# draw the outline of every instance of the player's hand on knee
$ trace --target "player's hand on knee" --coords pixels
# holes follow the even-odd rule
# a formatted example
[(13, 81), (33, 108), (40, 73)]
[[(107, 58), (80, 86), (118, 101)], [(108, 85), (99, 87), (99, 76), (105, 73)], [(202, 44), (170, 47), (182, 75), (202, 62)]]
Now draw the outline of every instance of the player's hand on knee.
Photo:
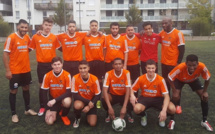
[(94, 104), (91, 100), (88, 104), (89, 107), (92, 108), (94, 107)]
[(51, 107), (57, 102), (55, 101), (57, 100), (54, 99), (50, 100), (47, 104), (49, 107)]
[(90, 108), (87, 104), (87, 107), (86, 105), (82, 111), (85, 113), (87, 113), (90, 109)]
[(131, 95), (130, 98), (130, 102), (133, 106), (134, 108), (135, 104), (136, 102), (137, 104), (137, 98), (133, 95)]
[(208, 101), (208, 93), (207, 92), (203, 92), (201, 95), (201, 100), (202, 100), (206, 102)]
[(161, 121), (165, 121), (167, 117), (166, 111), (164, 111), (162, 110), (159, 115), (158, 117), (160, 120)]

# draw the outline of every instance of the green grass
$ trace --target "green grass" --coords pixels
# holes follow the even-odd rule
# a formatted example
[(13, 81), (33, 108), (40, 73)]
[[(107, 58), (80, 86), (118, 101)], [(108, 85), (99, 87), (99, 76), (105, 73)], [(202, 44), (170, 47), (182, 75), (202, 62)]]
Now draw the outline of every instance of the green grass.
[[(24, 105), (23, 101), (21, 87), (17, 95), (17, 101), (16, 105), (17, 113), (20, 119), (19, 123), (15, 124), (11, 122), (11, 116), (8, 99), (9, 91), (8, 81), (5, 77), (5, 72), (4, 67), (2, 62), (0, 62), (1, 69), (0, 70), (0, 83), (1, 87), (0, 94), (1, 101), (0, 102), (0, 133), (5, 134), (25, 134), (30, 133), (34, 134), (39, 133), (51, 133), (68, 134), (75, 133), (83, 134), (87, 133), (91, 134), (103, 134), (117, 133), (112, 130), (111, 123), (104, 123), (105, 113), (103, 109), (98, 109), (98, 122), (96, 127), (89, 127), (86, 120), (84, 113), (79, 128), (75, 129), (71, 125), (66, 127), (58, 116), (58, 118), (54, 125), (50, 126), (46, 125), (44, 121), (44, 117), (33, 116), (35, 117), (24, 115)], [(175, 119), (176, 123), (174, 131), (170, 131), (166, 128), (160, 128), (158, 124), (158, 112), (151, 110), (148, 111), (148, 125), (143, 128), (140, 124), (140, 117), (134, 115), (135, 122), (132, 124), (127, 123), (126, 127), (122, 133), (130, 134), (131, 133), (137, 134), (148, 133), (154, 134), (165, 133), (170, 133), (179, 134), (184, 133), (191, 134), (195, 134), (210, 133), (200, 126), (200, 122), (202, 119), (200, 104), (200, 101), (197, 95), (186, 85), (183, 89), (182, 95), (182, 99), (181, 104), (182, 104), (183, 112), (181, 115), (176, 115)], [(209, 104), (210, 108), (209, 113), (208, 120), (212, 126), (215, 126), (214, 119), (215, 121), (215, 107), (213, 107), (215, 104), (215, 91), (214, 93), (215, 82), (214, 80), (215, 76), (214, 63), (215, 41), (196, 41), (190, 42), (186, 41), (186, 49), (184, 59), (189, 54), (195, 54), (199, 56), (199, 61), (204, 62), (210, 71), (212, 76), (208, 90), (209, 96)], [(36, 72), (36, 64), (35, 51), (30, 53), (32, 73), (33, 84), (31, 84), (30, 92), (31, 96), (31, 108), (37, 111), (39, 109), (38, 90), (39, 89)], [(68, 116), (73, 124), (74, 118), (73, 110), (72, 108)], [(0, 44), (0, 50), (3, 51), (3, 44)], [(117, 116), (119, 116), (119, 107), (117, 106)], [(60, 51), (57, 55), (61, 56)], [(2, 60), (2, 53), (0, 56)], [(167, 124), (169, 120), (167, 120), (166, 123)]]

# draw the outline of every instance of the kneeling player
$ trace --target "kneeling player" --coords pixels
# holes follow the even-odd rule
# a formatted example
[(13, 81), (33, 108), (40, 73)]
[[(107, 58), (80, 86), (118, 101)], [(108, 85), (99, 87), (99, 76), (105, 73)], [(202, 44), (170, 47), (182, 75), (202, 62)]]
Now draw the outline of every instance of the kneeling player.
[[(213, 129), (207, 121), (208, 109), (208, 95), (207, 90), (209, 83), (210, 78), (210, 74), (206, 66), (202, 62), (198, 62), (198, 57), (195, 55), (191, 54), (186, 57), (186, 63), (182, 63), (175, 67), (168, 75), (170, 84), (171, 85), (173, 94), (172, 95), (172, 100), (176, 107), (180, 107), (179, 104), (182, 87), (185, 85), (183, 84), (188, 84), (192, 89), (194, 91), (197, 93), (201, 100), (201, 106), (202, 110), (203, 120), (201, 123), (201, 125), (207, 129), (209, 131), (213, 131)], [(201, 75), (205, 82), (203, 87), (198, 77)]]
[[(162, 127), (166, 126), (165, 125), (165, 121), (167, 117), (167, 113), (171, 115), (175, 113), (175, 108), (174, 104), (170, 102), (170, 98), (169, 96), (167, 87), (164, 78), (155, 73), (156, 67), (156, 62), (152, 60), (148, 60), (146, 63), (146, 69), (147, 73), (139, 77), (138, 78), (132, 86), (131, 88), (131, 92), (130, 101), (132, 104), (134, 108), (134, 112), (139, 115), (143, 116), (141, 119), (141, 123), (142, 127), (147, 125), (147, 121), (146, 116), (144, 111), (151, 107), (155, 108), (159, 110), (160, 110), (159, 119), (159, 125)], [(169, 129), (173, 130), (175, 124), (174, 120), (170, 120), (168, 127)], [(141, 91), (141, 96), (137, 99), (134, 94), (135, 91), (136, 93), (140, 87)]]
[(90, 68), (88, 62), (84, 60), (80, 62), (79, 65), (78, 70), (79, 68), (79, 74), (73, 76), (72, 81), (72, 91), (74, 99), (74, 106), (75, 122), (73, 123), (73, 127), (76, 128), (80, 127), (79, 126), (81, 116), (81, 112), (83, 112), (87, 114), (87, 122), (88, 122), (90, 126), (95, 126), (97, 122), (97, 108), (95, 105), (98, 100), (99, 100), (101, 92), (98, 79), (97, 77), (89, 73)]
[(41, 89), (43, 89), (42, 94), (43, 98), (43, 102), (47, 102), (47, 94), (49, 89), (49, 93), (50, 99), (47, 104), (47, 111), (45, 117), (45, 121), (48, 125), (52, 125), (55, 122), (58, 111), (65, 125), (70, 125), (70, 121), (67, 116), (67, 115), (69, 112), (71, 105), (72, 100), (71, 97), (71, 78), (70, 74), (66, 71), (62, 69), (63, 65), (62, 63), (62, 59), (60, 57), (56, 57), (52, 59), (51, 65), (53, 69), (53, 70), (45, 74), (42, 84)]
[[(132, 105), (128, 102), (129, 98), (130, 88), (131, 84), (130, 79), (130, 74), (128, 70), (123, 69), (123, 60), (119, 58), (115, 58), (112, 64), (113, 69), (105, 74), (105, 78), (103, 86), (103, 90), (104, 98), (102, 99), (102, 103), (104, 108), (107, 112), (107, 116), (105, 120), (105, 122), (110, 122), (110, 118), (113, 119), (115, 119), (115, 114), (112, 105), (114, 105), (118, 103), (123, 106), (122, 107), (120, 113), (120, 118), (124, 119), (124, 117), (126, 113), (126, 108), (128, 108), (128, 121), (131, 123), (135, 122), (134, 121), (131, 114), (132, 109)], [(109, 91), (108, 93), (108, 89), (109, 87)]]

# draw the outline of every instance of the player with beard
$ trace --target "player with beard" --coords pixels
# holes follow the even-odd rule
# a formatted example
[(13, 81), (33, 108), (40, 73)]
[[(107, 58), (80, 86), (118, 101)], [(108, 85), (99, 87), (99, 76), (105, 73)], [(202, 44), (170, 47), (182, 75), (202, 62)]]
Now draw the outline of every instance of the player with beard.
[(123, 68), (126, 69), (127, 67), (128, 51), (127, 42), (125, 38), (118, 33), (119, 31), (120, 26), (119, 25), (117, 22), (112, 22), (110, 25), (111, 34), (107, 35), (106, 38), (106, 43), (104, 51), (105, 59), (105, 72), (112, 70), (112, 64), (111, 62), (116, 58), (120, 58), (124, 60), (124, 64)]
[[(30, 45), (29, 46), (30, 49), (32, 50), (36, 49), (36, 55), (38, 64), (37, 67), (37, 73), (40, 86), (41, 87), (42, 82), (45, 74), (52, 70), (51, 63), (52, 60), (55, 56), (56, 58), (56, 49), (58, 49), (60, 48), (60, 44), (57, 38), (54, 34), (51, 33), (51, 29), (53, 25), (53, 23), (52, 19), (48, 18), (46, 18), (43, 20), (42, 27), (43, 29), (41, 35), (36, 34), (32, 37), (32, 41)], [(39, 93), (40, 109), (38, 115), (38, 116), (42, 116), (44, 114), (45, 110), (44, 104), (47, 102), (43, 102), (42, 93), (40, 88)]]
[[(101, 88), (102, 86), (102, 79), (105, 73), (104, 64), (104, 56), (103, 51), (105, 43), (105, 36), (103, 35), (99, 35), (98, 30), (98, 21), (94, 20), (91, 20), (90, 23), (90, 33), (92, 33), (88, 36), (85, 36), (83, 43), (84, 43), (85, 49), (85, 55), (86, 59), (89, 64), (90, 68), (89, 72), (97, 77), (99, 81), (100, 85)], [(96, 108), (101, 108), (101, 101), (99, 100), (96, 105), (98, 107)]]
[(25, 104), (25, 112), (23, 112), (27, 115), (37, 115), (37, 113), (31, 109), (30, 108), (30, 100), (29, 85), (31, 82), (31, 71), (30, 66), (29, 51), (28, 47), (30, 43), (30, 37), (26, 34), (28, 30), (28, 24), (26, 20), (20, 19), (18, 25), (18, 31), (10, 35), (9, 36), (6, 41), (4, 45), (4, 47), (3, 60), (6, 71), (5, 77), (9, 80), (10, 91), (9, 96), (9, 101), (12, 114), (12, 122), (16, 123), (20, 121), (16, 113), (16, 95), (18, 91), (18, 86), (22, 86), (24, 102)]

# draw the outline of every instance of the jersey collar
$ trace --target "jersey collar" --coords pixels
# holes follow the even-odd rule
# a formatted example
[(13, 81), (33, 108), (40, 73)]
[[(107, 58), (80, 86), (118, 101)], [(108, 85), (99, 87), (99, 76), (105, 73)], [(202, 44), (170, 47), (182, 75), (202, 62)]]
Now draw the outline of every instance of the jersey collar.
[(41, 35), (45, 38), (49, 37), (50, 33), (48, 33), (47, 36), (44, 36), (42, 33)]
[(112, 38), (116, 40), (120, 38), (121, 35), (119, 33), (118, 36), (116, 38), (112, 36), (114, 35), (111, 34)]
[(61, 75), (63, 71), (63, 69), (62, 69), (59, 75), (55, 75), (54, 71), (52, 71), (54, 76), (57, 77), (61, 76)]
[(70, 36), (67, 32), (67, 34), (70, 38), (74, 38), (76, 34), (76, 31), (73, 36)]
[(114, 69), (114, 75), (118, 78), (120, 78), (122, 76), (123, 70), (124, 69), (121, 69), (121, 73), (118, 77), (116, 74)]
[(129, 38), (126, 33), (127, 40), (128, 38), (128, 40), (132, 40), (136, 37), (135, 36), (134, 34), (132, 38)]
[(21, 37), (16, 31), (15, 33), (19, 38), (23, 39), (24, 37), (25, 36)]
[(86, 81), (84, 81), (82, 77), (81, 76), (80, 74), (81, 80), (82, 78), (83, 83), (87, 83), (89, 81), (90, 75), (88, 72), (88, 80)]
[(154, 78), (151, 80), (149, 79), (147, 74), (146, 72), (146, 77), (148, 81), (153, 82), (155, 79), (157, 75), (156, 72)]

